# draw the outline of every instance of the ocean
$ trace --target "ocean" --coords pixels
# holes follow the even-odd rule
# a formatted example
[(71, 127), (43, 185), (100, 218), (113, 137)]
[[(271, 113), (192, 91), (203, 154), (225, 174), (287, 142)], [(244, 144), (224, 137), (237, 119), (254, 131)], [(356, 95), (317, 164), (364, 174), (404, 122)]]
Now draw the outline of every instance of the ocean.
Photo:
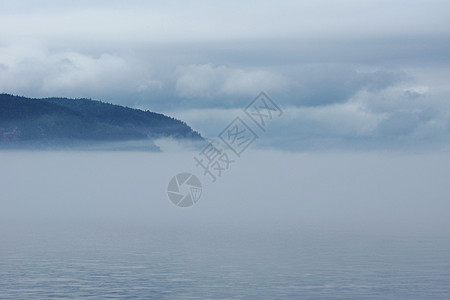
[(186, 228), (151, 228), (143, 226), (122, 224), (21, 224), (13, 228), (3, 227), (1, 231), (0, 262), (0, 299), (49, 299), (53, 298), (98, 299), (112, 298), (119, 299), (448, 299), (450, 294), (450, 241), (448, 237), (438, 236), (402, 236), (367, 233), (318, 232), (292, 228), (215, 228), (210, 226)]

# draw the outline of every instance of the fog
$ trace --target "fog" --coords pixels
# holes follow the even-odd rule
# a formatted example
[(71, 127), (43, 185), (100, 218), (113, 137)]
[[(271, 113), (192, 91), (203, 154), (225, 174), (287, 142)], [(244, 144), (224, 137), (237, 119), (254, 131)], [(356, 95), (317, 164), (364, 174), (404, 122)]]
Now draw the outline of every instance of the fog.
[[(343, 230), (348, 231), (402, 232), (449, 235), (450, 231), (450, 188), (449, 153), (361, 152), (323, 153), (296, 153), (262, 150), (248, 150), (229, 167), (214, 183), (196, 167), (193, 158), (197, 153), (177, 151), (168, 153), (122, 152), (0, 152), (0, 222), (3, 226), (20, 223), (99, 223), (124, 225), (151, 226), (156, 228), (200, 226), (204, 228), (220, 226), (238, 228), (258, 227), (265, 228), (278, 227), (325, 231)], [(202, 181), (203, 192), (199, 202), (187, 208), (178, 208), (168, 200), (167, 183), (175, 175), (182, 172), (194, 173)]]

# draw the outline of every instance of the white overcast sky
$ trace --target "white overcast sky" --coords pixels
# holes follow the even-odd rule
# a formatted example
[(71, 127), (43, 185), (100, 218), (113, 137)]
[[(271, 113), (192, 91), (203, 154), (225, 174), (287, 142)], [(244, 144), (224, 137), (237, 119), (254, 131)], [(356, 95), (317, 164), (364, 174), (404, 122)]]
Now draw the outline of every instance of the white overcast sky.
[(0, 1), (0, 91), (32, 97), (64, 96), (69, 97), (87, 97), (124, 105), (164, 112), (182, 119), (206, 136), (214, 137), (263, 89), (284, 109), (285, 113), (261, 140), (261, 145), (293, 149), (339, 147), (374, 147), (447, 145), (450, 137), (450, 31), (450, 1), (311, 1), (155, 1), (23, 1)]

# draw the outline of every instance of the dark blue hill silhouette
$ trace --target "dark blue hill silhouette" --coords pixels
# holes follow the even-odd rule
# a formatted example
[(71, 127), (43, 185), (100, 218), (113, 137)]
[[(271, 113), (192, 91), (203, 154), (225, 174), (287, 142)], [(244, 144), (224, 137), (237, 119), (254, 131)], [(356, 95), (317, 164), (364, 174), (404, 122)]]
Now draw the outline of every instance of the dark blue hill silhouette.
[(89, 143), (135, 141), (149, 141), (159, 138), (167, 137), (199, 141), (203, 140), (200, 134), (194, 131), (185, 123), (179, 120), (157, 113), (135, 109), (87, 99), (48, 98), (40, 99), (34, 99), (6, 94), (0, 94), (0, 146), (6, 147), (23, 146), (31, 146), (35, 147), (44, 146), (70, 145), (82, 142)]

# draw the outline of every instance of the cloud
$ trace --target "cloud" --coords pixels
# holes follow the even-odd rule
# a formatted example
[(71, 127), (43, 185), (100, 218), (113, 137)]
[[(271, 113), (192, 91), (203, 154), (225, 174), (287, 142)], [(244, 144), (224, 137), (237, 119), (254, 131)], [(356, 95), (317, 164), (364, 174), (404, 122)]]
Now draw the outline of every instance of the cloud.
[(277, 91), (282, 89), (286, 84), (286, 80), (281, 75), (264, 70), (246, 70), (239, 68), (233, 68), (222, 65), (214, 66), (211, 64), (205, 64), (201, 65), (191, 65), (178, 67), (176, 73), (177, 78), (176, 83), (176, 91), (179, 96), (189, 98), (208, 98), (220, 95), (234, 96), (235, 95), (252, 97), (262, 90), (271, 91)]
[(301, 37), (314, 38), (321, 37), (328, 39), (335, 37), (343, 38), (356, 37), (378, 38), (382, 36), (392, 37), (401, 36), (440, 34), (447, 34), (448, 20), (446, 12), (449, 8), (448, 2), (440, 0), (429, 1), (427, 6), (419, 1), (400, 1), (379, 3), (353, 0), (327, 1), (308, 0), (304, 1), (260, 1), (212, 3), (198, 0), (187, 3), (180, 1), (153, 2), (135, 1), (124, 2), (118, 1), (100, 1), (93, 3), (86, 1), (71, 1), (63, 5), (55, 1), (43, 1), (38, 5), (31, 4), (27, 1), (13, 1), (18, 3), (3, 3), (0, 21), (0, 35), (11, 40), (30, 35), (38, 39), (67, 38), (67, 33), (81, 41), (94, 41), (100, 37), (104, 41), (126, 42), (149, 41), (193, 40), (198, 41), (217, 40), (281, 38), (291, 39)]
[(307, 64), (297, 66), (297, 69), (290, 74), (292, 82), (296, 83), (290, 85), (289, 104), (299, 106), (320, 106), (347, 102), (359, 92), (366, 91), (376, 93), (405, 81), (409, 77), (403, 72), (383, 69), (367, 70), (358, 70), (358, 67), (346, 64)]
[[(282, 105), (277, 97), (272, 97), (282, 108), (284, 112), (281, 117), (272, 121), (269, 126), (267, 132), (259, 132), (257, 127), (253, 129), (261, 134), (254, 147), (272, 147), (292, 150), (313, 149), (331, 150), (335, 149), (411, 147), (425, 147), (448, 143), (450, 139), (449, 129), (450, 109), (450, 103), (441, 99), (449, 98), (450, 94), (440, 95), (430, 94), (429, 87), (419, 86), (412, 86), (406, 83), (379, 90), (373, 89), (364, 89), (357, 93), (348, 100), (344, 102), (325, 105), (305, 106)], [(240, 108), (222, 109), (201, 108), (187, 110), (167, 111), (167, 113), (185, 120), (206, 137), (215, 138), (237, 116), (241, 117), (251, 127), (255, 125), (245, 115), (242, 110), (245, 105)], [(422, 96), (412, 95), (404, 91), (417, 91)]]
[(209, 138), (213, 138), (217, 136), (236, 116), (240, 116), (242, 113), (242, 109), (236, 108), (229, 108), (225, 109), (221, 108), (200, 108), (188, 109), (182, 108), (184, 109), (170, 110), (164, 112), (167, 114), (183, 120), (187, 122), (194, 130), (201, 131), (202, 136)]
[[(367, 70), (360, 70), (355, 66), (343, 64), (298, 64), (294, 70), (287, 70), (269, 71), (262, 69), (247, 69), (227, 67), (223, 65), (215, 66), (211, 64), (197, 65), (179, 66), (176, 71), (176, 92), (178, 96), (186, 98), (203, 99), (217, 99), (226, 96), (238, 96), (247, 100), (231, 101), (227, 104), (235, 107), (245, 105), (245, 101), (247, 101), (262, 91), (277, 95), (284, 104), (296, 106), (320, 106), (346, 102), (359, 92), (366, 90), (375, 93), (408, 80), (408, 76), (404, 72), (383, 69)], [(198, 106), (218, 105), (213, 101), (206, 102), (190, 102), (191, 106)]]
[(414, 113), (400, 112), (396, 112), (391, 114), (386, 118), (381, 121), (378, 126), (378, 129), (382, 135), (389, 135), (387, 136), (396, 135), (404, 135), (412, 133), (419, 125), (422, 121), (419, 115)]
[[(377, 127), (379, 123), (383, 118), (383, 114), (376, 114), (366, 110), (357, 103), (346, 103), (327, 106), (313, 107), (283, 107), (284, 114), (281, 117), (270, 121), (267, 132), (261, 132), (250, 119), (245, 116), (242, 110), (238, 109), (205, 109), (189, 110), (188, 113), (184, 112), (169, 112), (170, 114), (182, 117), (190, 124), (208, 138), (215, 138), (234, 118), (239, 116), (251, 128), (260, 135), (257, 144), (265, 146), (270, 145), (287, 149), (295, 149), (302, 143), (309, 141), (321, 139), (335, 139), (339, 140), (352, 139), (356, 140), (374, 137), (377, 133)], [(280, 139), (284, 141), (278, 144)]]
[(4, 92), (27, 94), (34, 96), (50, 96), (59, 95), (71, 97), (93, 97), (98, 96), (102, 98), (115, 93), (124, 93), (143, 92), (162, 88), (162, 82), (152, 79), (152, 72), (135, 64), (125, 57), (116, 54), (104, 53), (97, 56), (70, 51), (51, 51), (44, 47), (40, 47), (36, 45), (17, 45), (0, 48), (0, 61), (8, 62), (0, 70), (0, 89)]
[(96, 58), (91, 57), (77, 53), (63, 53), (57, 55), (51, 56), (49, 64), (52, 66), (52, 72), (44, 78), (43, 85), (43, 90), (51, 93), (57, 91), (71, 91), (82, 87), (87, 90), (103, 89), (117, 87), (113, 85), (124, 80), (123, 74), (128, 66), (124, 59), (108, 54), (103, 54)]

